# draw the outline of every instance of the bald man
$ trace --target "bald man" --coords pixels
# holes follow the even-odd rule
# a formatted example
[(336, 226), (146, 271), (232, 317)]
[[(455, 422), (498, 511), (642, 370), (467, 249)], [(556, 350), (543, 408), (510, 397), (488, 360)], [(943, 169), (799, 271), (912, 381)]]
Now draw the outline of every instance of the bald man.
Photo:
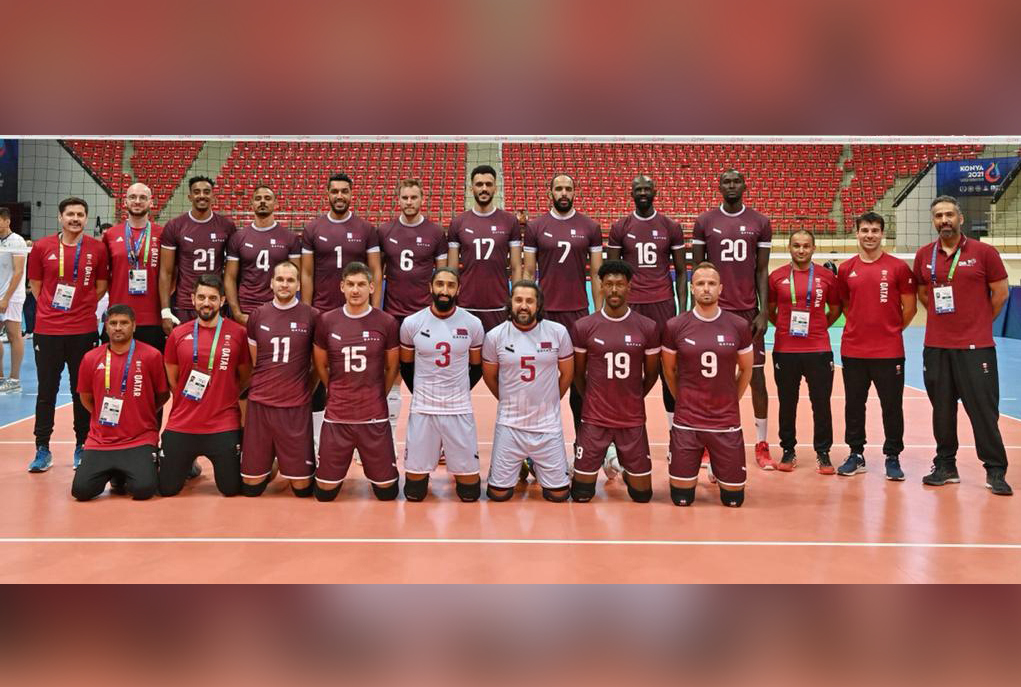
[(133, 183), (126, 191), (124, 205), (127, 215), (124, 221), (107, 229), (102, 236), (109, 258), (109, 305), (128, 305), (134, 310), (136, 317), (135, 339), (148, 344), (162, 352), (165, 344), (165, 335), (161, 325), (160, 302), (158, 283), (162, 227), (151, 222), (150, 213), (153, 199), (151, 189), (143, 183)]

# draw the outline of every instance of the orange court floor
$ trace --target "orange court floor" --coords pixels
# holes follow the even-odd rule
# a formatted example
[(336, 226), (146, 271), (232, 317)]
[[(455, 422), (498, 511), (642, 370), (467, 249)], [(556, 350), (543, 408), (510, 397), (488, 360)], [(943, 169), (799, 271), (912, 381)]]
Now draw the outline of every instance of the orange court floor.
[[(658, 386), (647, 397), (655, 495), (651, 504), (632, 504), (620, 479), (608, 484), (601, 474), (596, 498), (588, 504), (545, 502), (533, 481), (508, 503), (459, 503), (442, 465), (432, 479), (430, 496), (423, 503), (377, 502), (356, 464), (335, 503), (296, 498), (279, 478), (258, 498), (222, 498), (214, 487), (209, 463), (203, 459), (204, 474), (176, 497), (139, 502), (107, 493), (91, 503), (75, 503), (70, 494), (72, 441), (70, 404), (58, 408), (52, 470), (42, 474), (26, 473), (33, 449), (31, 417), (0, 427), (0, 582), (38, 583), (203, 582), (258, 583), (481, 583), (560, 582), (569, 583), (756, 582), (787, 583), (912, 582), (1021, 582), (1021, 497), (994, 497), (987, 489), (964, 408), (959, 419), (961, 484), (934, 488), (920, 484), (934, 453), (929, 403), (922, 390), (905, 389), (906, 447), (901, 459), (908, 480), (896, 483), (884, 479), (881, 424), (877, 398), (869, 401), (867, 474), (848, 478), (816, 474), (807, 393), (802, 396), (798, 414), (799, 465), (793, 473), (759, 471), (751, 455), (754, 436), (750, 396), (741, 401), (748, 465), (747, 499), (742, 509), (725, 508), (702, 474), (694, 507), (676, 508), (669, 499), (666, 462), (668, 428)], [(488, 466), (496, 404), (482, 383), (473, 391), (483, 477)], [(835, 466), (847, 456), (843, 435), (843, 386), (838, 368), (833, 394)], [(999, 424), (1012, 462), (1021, 454), (1021, 421), (1003, 415)], [(770, 400), (770, 441), (775, 460), (780, 457), (776, 437), (776, 396)], [(402, 448), (409, 400), (406, 396), (397, 437)], [(564, 400), (565, 438), (571, 442), (570, 412)], [(775, 392), (767, 364), (768, 387)]]

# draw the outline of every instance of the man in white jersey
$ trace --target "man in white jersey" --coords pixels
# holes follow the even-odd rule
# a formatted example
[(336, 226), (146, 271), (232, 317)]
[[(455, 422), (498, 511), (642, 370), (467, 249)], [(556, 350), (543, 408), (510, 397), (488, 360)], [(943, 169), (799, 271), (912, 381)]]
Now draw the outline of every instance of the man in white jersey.
[(25, 269), (28, 250), (25, 240), (19, 235), (11, 230), (9, 209), (0, 206), (0, 316), (2, 320), (0, 327), (6, 332), (11, 348), (11, 364), (9, 377), (4, 378), (2, 369), (3, 347), (0, 343), (0, 393), (21, 393), (20, 370), (24, 354), (24, 343), (21, 330), (22, 312), (26, 296), (25, 281)]
[(570, 496), (570, 484), (559, 401), (569, 388), (573, 378), (573, 348), (567, 328), (558, 323), (543, 319), (543, 294), (536, 282), (521, 279), (513, 285), (508, 310), (508, 320), (487, 333), (483, 347), (483, 379), (499, 402), (486, 495), (493, 501), (507, 501), (512, 497), (523, 460), (530, 456), (544, 499), (555, 502), (565, 502)]
[(448, 472), (455, 477), (457, 495), (464, 502), (476, 502), (481, 494), (477, 445), (477, 435), (469, 391), (483, 374), (481, 352), (484, 336), (482, 320), (455, 304), (460, 285), (458, 272), (451, 267), (440, 267), (434, 273), (430, 286), (433, 304), (405, 319), (400, 328), (400, 350), (401, 374), (412, 395), (405, 447), (405, 498), (409, 501), (421, 501), (427, 496), (429, 476), (439, 463), (441, 451), (445, 454)]

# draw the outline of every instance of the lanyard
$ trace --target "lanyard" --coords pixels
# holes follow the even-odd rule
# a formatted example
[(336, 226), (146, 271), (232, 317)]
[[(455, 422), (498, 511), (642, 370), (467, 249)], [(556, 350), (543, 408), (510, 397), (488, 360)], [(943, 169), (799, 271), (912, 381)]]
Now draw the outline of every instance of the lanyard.
[[(964, 236), (962, 237), (955, 251), (954, 257), (949, 270), (947, 278), (947, 284), (951, 284), (963, 247)], [(931, 263), (931, 281), (934, 286), (937, 283), (936, 274), (937, 249), (940, 242), (937, 240), (933, 245), (933, 249)]]
[[(127, 249), (129, 263), (133, 269), (137, 269), (139, 264), (139, 255), (143, 256), (143, 266), (147, 266), (149, 259), (149, 250), (151, 231), (151, 222), (147, 221), (147, 225), (139, 237), (138, 242), (133, 242), (131, 238), (131, 229), (127, 223), (125, 223), (125, 241)], [(143, 243), (144, 239), (144, 249), (142, 253), (138, 252)]]
[[(79, 262), (84, 237), (80, 237), (78, 243), (76, 244), (72, 283), (77, 282)], [(64, 267), (64, 245), (58, 236), (59, 258), (58, 263), (59, 279), (63, 280), (65, 272)]]
[[(123, 396), (126, 392), (126, 386), (129, 373), (130, 367), (135, 349), (135, 340), (132, 338), (124, 366), (121, 384), (121, 395)], [(112, 359), (110, 346), (108, 343), (105, 362), (105, 388), (108, 394), (110, 390), (111, 374), (111, 363)]]
[[(814, 282), (814, 262), (811, 262), (809, 271), (806, 298), (806, 307), (811, 308)], [(796, 300), (794, 279), (795, 271), (792, 263), (789, 277), (791, 300), (792, 305), (796, 305)]]
[[(215, 331), (209, 356), (208, 367), (208, 371), (210, 375), (212, 374), (214, 357), (216, 348), (222, 325), (223, 319), (220, 315)], [(199, 329), (198, 318), (196, 318), (193, 329), (193, 364), (197, 366), (198, 360), (198, 335)]]

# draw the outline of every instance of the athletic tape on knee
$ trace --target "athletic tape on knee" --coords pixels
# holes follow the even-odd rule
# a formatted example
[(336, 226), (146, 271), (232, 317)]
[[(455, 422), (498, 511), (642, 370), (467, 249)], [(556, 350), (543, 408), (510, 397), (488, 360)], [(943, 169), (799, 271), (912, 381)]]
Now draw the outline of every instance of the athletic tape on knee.
[(579, 502), (588, 502), (594, 497), (596, 490), (596, 482), (587, 483), (578, 481), (576, 478), (571, 485), (571, 496), (574, 501)]
[(466, 483), (456, 482), (455, 485), (456, 492), (461, 501), (466, 502), (473, 502), (478, 500), (481, 495), (481, 482), (478, 481), (473, 483)]
[(721, 489), (720, 494), (721, 501), (725, 506), (734, 507), (740, 507), (743, 503), (745, 493), (743, 489), (733, 491)]
[(376, 498), (381, 501), (390, 501), (396, 499), (399, 493), (399, 486), (397, 481), (395, 481), (387, 486), (382, 486), (374, 484), (372, 486)]
[(404, 493), (405, 499), (409, 501), (420, 502), (427, 496), (429, 480), (429, 475), (425, 475), (423, 479), (414, 480), (406, 477), (404, 487)]
[(689, 506), (693, 504), (695, 493), (695, 487), (685, 488), (681, 488), (671, 485), (670, 488), (671, 494), (671, 498), (674, 504), (678, 506)]
[(341, 484), (332, 489), (325, 489), (321, 487), (316, 483), (313, 488), (314, 490), (314, 496), (317, 501), (324, 502), (329, 502), (335, 500), (341, 489)]

